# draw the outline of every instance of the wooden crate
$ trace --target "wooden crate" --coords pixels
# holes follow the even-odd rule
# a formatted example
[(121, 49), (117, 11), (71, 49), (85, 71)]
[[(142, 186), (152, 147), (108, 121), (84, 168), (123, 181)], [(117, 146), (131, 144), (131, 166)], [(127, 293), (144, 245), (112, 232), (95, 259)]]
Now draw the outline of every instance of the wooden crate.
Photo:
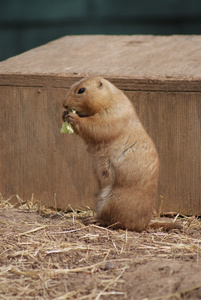
[(136, 108), (140, 118), (146, 129), (153, 139), (159, 152), (160, 162), (160, 176), (158, 202), (158, 207), (163, 198), (163, 210), (191, 214), (201, 215), (201, 40), (201, 36), (171, 36), (167, 37), (141, 36), (72, 36), (63, 38), (0, 63), (0, 117), (1, 127), (0, 134), (1, 154), (0, 191), (5, 198), (17, 194), (24, 199), (29, 199), (33, 193), (39, 200), (58, 208), (65, 208), (69, 205), (93, 206), (93, 195), (96, 188), (96, 183), (93, 175), (90, 157), (85, 149), (85, 145), (81, 139), (75, 135), (60, 135), (62, 109), (62, 101), (68, 89), (73, 83), (86, 76), (99, 75), (108, 79), (127, 94)]

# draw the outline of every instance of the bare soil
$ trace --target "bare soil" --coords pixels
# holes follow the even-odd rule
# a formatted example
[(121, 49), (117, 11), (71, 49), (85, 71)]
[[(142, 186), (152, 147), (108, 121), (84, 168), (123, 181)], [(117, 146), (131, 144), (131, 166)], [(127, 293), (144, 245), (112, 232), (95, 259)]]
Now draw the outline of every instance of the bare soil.
[(84, 226), (81, 220), (83, 216), (91, 214), (93, 212), (75, 212), (67, 213), (44, 209), (35, 203), (22, 203), (18, 205), (14, 205), (7, 201), (1, 200), (0, 205), (0, 299), (97, 299), (132, 299), (136, 300), (149, 299), (201, 299), (201, 222), (194, 217), (187, 217), (178, 219), (183, 227), (182, 231), (173, 230), (169, 232), (164, 232), (160, 230), (151, 230), (140, 233), (103, 228), (96, 225)]

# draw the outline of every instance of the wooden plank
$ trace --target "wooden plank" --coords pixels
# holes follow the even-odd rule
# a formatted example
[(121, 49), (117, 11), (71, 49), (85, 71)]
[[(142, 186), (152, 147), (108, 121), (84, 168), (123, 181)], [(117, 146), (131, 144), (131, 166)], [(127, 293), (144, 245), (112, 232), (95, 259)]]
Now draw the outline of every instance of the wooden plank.
[(200, 133), (201, 131), (201, 93), (179, 93), (131, 92), (127, 94), (134, 104), (141, 120), (147, 131), (152, 137), (159, 153), (160, 163), (160, 170), (158, 208), (163, 198), (163, 205), (162, 209), (165, 211), (172, 211), (189, 214), (201, 215), (201, 157), (200, 153), (201, 137)]
[(127, 90), (191, 91), (201, 91), (201, 36), (172, 36), (168, 37), (150, 36), (73, 36), (71, 37), (65, 37), (17, 56), (0, 63), (0, 84), (4, 85), (31, 86), (68, 88), (70, 84), (85, 76), (89, 76), (100, 75), (111, 80), (120, 88)]
[(75, 135), (64, 135), (60, 134), (60, 130), (62, 122), (62, 101), (66, 91), (62, 90), (26, 88), (16, 88), (0, 87), (0, 117), (1, 127), (0, 138), (1, 142), (0, 161), (1, 166), (0, 179), (0, 190), (4, 197), (8, 197), (17, 194), (25, 200), (30, 199), (32, 194), (41, 201), (51, 206), (64, 209), (70, 204), (75, 207), (77, 202), (80, 206), (93, 206), (93, 196), (96, 185), (93, 175), (90, 158), (86, 155), (85, 144)]
[[(126, 91), (157, 91), (164, 92), (162, 91), (171, 92), (175, 92), (179, 91), (184, 92), (201, 92), (201, 87), (200, 80), (195, 80), (191, 81), (187, 80), (165, 80), (163, 81), (155, 79), (137, 79), (121, 77), (117, 77), (116, 78), (114, 74), (113, 77), (107, 76), (103, 74), (101, 76), (110, 81), (120, 89)], [(79, 75), (66, 76), (48, 75), (28, 75), (17, 74), (17, 76), (14, 74), (5, 74), (0, 74), (0, 86), (10, 86), (25, 87), (48, 88), (62, 88), (70, 89), (71, 85), (78, 81), (84, 77), (96, 75), (95, 76), (101, 75), (97, 73), (95, 74), (87, 73), (89, 74), (84, 73), (83, 76)]]

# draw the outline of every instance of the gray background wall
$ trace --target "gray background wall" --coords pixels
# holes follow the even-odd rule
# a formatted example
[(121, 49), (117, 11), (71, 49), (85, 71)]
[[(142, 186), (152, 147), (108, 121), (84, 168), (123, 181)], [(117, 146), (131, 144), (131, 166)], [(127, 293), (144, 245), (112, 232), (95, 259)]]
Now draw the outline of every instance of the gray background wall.
[(33, 0), (0, 0), (0, 60), (2, 60), (43, 44), (50, 41), (66, 35), (91, 34), (154, 34), (159, 35), (182, 34), (201, 34), (201, 1), (197, 0)]

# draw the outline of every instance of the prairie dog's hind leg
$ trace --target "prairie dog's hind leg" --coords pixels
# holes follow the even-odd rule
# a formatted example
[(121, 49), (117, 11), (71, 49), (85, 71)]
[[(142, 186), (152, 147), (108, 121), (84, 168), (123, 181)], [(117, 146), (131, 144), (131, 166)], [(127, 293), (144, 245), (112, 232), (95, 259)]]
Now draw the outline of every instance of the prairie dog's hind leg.
[(99, 207), (99, 212), (97, 209), (97, 218), (102, 226), (114, 226), (114, 224), (116, 228), (126, 229), (139, 232), (146, 229), (152, 217), (153, 198), (148, 194), (146, 194), (142, 191), (130, 188), (114, 188), (110, 190), (107, 196), (104, 200)]
[(104, 226), (99, 218), (99, 216), (105, 204), (106, 199), (109, 195), (112, 188), (112, 186), (107, 186), (101, 189), (101, 190), (97, 192), (95, 197), (96, 199), (96, 206), (97, 216), (91, 216), (82, 218), (82, 221), (84, 225), (96, 224), (97, 225), (102, 225)]

